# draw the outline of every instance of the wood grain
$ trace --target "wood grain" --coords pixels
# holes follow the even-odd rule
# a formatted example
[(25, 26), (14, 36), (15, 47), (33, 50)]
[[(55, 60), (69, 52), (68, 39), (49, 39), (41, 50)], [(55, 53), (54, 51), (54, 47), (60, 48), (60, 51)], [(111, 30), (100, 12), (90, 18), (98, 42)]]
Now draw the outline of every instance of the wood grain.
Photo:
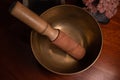
[(120, 37), (120, 6), (118, 6), (118, 11), (116, 15), (111, 19), (110, 23), (106, 25), (100, 24), (101, 29), (103, 34), (103, 47), (101, 51), (101, 54), (99, 58), (95, 64), (90, 68), (82, 73), (77, 74), (68, 76), (59, 75), (52, 73), (45, 69), (37, 62), (32, 53), (29, 40), (30, 36), (30, 33), (31, 29), (29, 28), (24, 24), (13, 17), (8, 13), (7, 8), (5, 4), (3, 5), (2, 1), (0, 1), (0, 11), (1, 9), (0, 16), (0, 80), (120, 80)]

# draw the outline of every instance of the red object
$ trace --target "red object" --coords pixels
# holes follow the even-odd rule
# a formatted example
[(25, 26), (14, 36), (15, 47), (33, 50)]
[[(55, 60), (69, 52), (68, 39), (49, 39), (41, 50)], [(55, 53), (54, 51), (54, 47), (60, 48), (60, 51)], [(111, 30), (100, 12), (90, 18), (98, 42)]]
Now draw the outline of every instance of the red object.
[(52, 43), (59, 47), (65, 51), (73, 57), (78, 60), (82, 59), (85, 54), (85, 48), (83, 48), (80, 44), (75, 42), (76, 41), (72, 39), (67, 35), (63, 32), (61, 31), (59, 31), (59, 35), (58, 36)]

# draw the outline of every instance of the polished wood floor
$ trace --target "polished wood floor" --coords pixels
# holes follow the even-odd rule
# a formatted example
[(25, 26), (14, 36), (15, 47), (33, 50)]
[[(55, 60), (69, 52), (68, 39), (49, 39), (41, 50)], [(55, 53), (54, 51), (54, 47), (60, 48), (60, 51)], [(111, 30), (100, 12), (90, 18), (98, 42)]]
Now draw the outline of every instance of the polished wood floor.
[(59, 75), (52, 73), (45, 69), (37, 62), (32, 53), (30, 46), (29, 37), (30, 39), (30, 31), (31, 29), (26, 26), (26, 25), (14, 18), (8, 13), (7, 9), (7, 5), (0, 2), (0, 45), (0, 80), (120, 80), (120, 6), (118, 7), (118, 11), (116, 15), (113, 17), (109, 23), (105, 25), (101, 24), (100, 25), (102, 31), (103, 37), (103, 47), (101, 51), (101, 55), (100, 56), (94, 65), (87, 70), (81, 73), (73, 75), (67, 76)]

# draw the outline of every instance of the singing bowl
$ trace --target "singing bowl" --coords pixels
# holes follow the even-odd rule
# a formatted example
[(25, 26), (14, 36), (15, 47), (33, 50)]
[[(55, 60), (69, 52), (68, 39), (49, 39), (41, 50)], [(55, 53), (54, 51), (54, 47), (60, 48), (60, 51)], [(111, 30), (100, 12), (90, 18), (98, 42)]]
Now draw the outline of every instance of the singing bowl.
[(64, 32), (75, 40), (79, 43), (81, 44), (81, 46), (85, 47), (86, 51), (85, 57), (78, 61), (69, 55), (61, 49), (57, 47), (53, 44), (51, 42), (47, 37), (40, 34), (33, 30), (31, 33), (31, 45), (33, 53), (38, 62), (44, 67), (48, 70), (54, 73), (65, 75), (67, 75), (82, 72), (89, 68), (89, 67), (93, 65), (93, 64), (97, 59), (100, 54), (102, 43), (102, 36), (100, 28), (98, 24), (94, 18), (87, 12), (81, 8), (76, 6), (70, 5), (60, 5), (51, 8), (41, 14), (40, 17), (44, 19), (46, 21), (53, 27), (57, 29), (59, 29)]

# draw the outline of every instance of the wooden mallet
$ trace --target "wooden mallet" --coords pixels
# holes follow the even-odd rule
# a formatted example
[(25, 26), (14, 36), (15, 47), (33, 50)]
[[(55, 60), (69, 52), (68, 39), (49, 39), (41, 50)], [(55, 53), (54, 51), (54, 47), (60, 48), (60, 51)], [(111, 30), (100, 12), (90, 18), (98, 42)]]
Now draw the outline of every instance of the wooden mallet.
[(85, 53), (85, 48), (80, 45), (80, 44), (76, 42), (70, 37), (60, 30), (52, 28), (49, 24), (37, 15), (23, 5), (19, 2), (18, 1), (14, 3), (10, 9), (10, 12), (12, 15), (20, 20), (25, 23), (33, 29), (39, 33), (44, 35), (48, 37), (51, 41), (54, 44), (63, 50), (74, 58), (78, 60), (82, 59), (84, 57)]

